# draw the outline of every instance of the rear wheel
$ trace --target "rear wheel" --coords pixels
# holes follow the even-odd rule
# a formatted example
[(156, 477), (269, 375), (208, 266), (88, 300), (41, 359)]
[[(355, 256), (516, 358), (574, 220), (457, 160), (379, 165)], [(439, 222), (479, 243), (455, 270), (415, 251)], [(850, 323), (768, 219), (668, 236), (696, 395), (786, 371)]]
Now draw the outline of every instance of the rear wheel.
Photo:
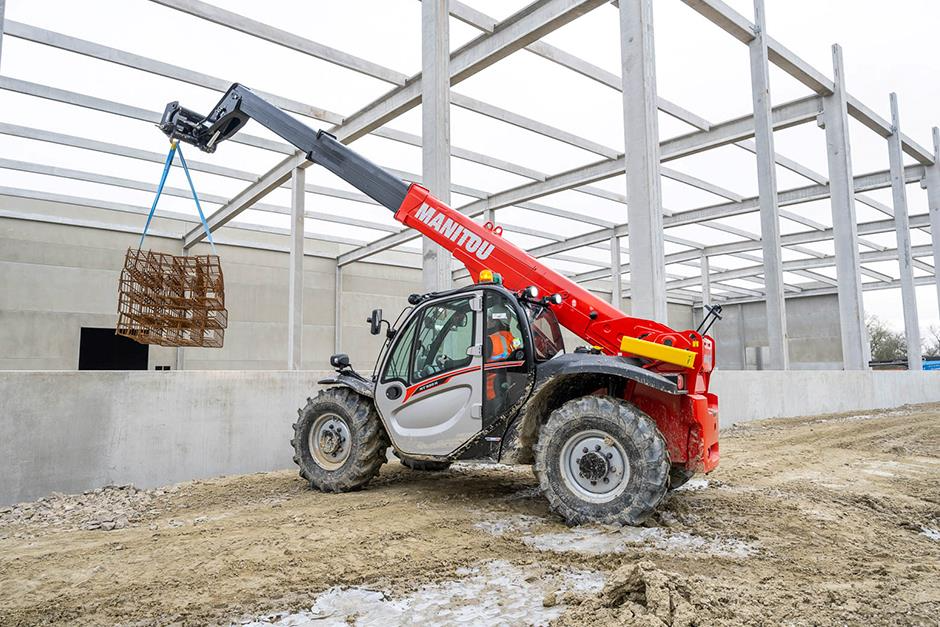
[(535, 448), (535, 469), (541, 489), (553, 510), (564, 518), (569, 525), (595, 522), (636, 525), (640, 523), (650, 515), (662, 500), (667, 490), (670, 466), (664, 440), (652, 419), (633, 405), (611, 397), (585, 396), (568, 402), (552, 412), (547, 422), (541, 429)]
[(386, 460), (385, 451), (388, 446), (388, 440), (372, 401), (347, 388), (335, 387), (320, 391), (316, 397), (309, 399), (305, 407), (298, 411), (298, 421), (293, 425), (294, 437), (291, 442), (295, 452), (293, 459), (300, 467), (300, 475), (320, 491), (343, 492), (362, 488), (378, 473), (381, 466)]

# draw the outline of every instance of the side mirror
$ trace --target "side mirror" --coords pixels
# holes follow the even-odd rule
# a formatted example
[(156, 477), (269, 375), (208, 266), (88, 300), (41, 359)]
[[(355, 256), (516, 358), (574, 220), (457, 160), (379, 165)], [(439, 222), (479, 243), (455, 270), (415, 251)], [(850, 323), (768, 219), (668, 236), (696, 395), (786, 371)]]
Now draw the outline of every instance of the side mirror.
[(330, 357), (330, 362), (331, 366), (338, 370), (341, 370), (350, 366), (350, 360), (347, 354), (335, 354)]
[(381, 330), (381, 325), (383, 318), (382, 309), (374, 309), (372, 312), (371, 317), (365, 320), (370, 323), (370, 332), (372, 335), (376, 335), (380, 334)]

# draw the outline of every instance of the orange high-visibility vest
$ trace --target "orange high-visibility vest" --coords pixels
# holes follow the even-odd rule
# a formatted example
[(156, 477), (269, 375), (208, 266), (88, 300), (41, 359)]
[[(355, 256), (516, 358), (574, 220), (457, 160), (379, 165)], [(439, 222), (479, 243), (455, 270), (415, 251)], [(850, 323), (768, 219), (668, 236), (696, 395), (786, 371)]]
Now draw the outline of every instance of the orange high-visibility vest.
[(494, 360), (499, 361), (508, 359), (513, 351), (513, 343), (515, 339), (511, 332), (505, 331), (500, 331), (489, 335), (490, 347), (490, 360)]
[(497, 373), (491, 372), (486, 374), (486, 400), (491, 401), (495, 399), (496, 395), (496, 389), (495, 382), (496, 384)]
[[(489, 335), (490, 350), (489, 357), (491, 361), (503, 361), (509, 358), (513, 351), (514, 336), (509, 331), (500, 331)], [(496, 387), (497, 373), (493, 372), (486, 374), (486, 400), (494, 400), (496, 397)]]

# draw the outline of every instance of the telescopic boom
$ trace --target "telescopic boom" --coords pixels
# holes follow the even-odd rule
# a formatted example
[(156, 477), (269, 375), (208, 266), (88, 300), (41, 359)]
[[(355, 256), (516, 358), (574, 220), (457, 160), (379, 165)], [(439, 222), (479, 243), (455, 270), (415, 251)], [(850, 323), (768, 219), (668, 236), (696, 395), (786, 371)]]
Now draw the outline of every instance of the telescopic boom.
[(534, 285), (543, 294), (560, 295), (561, 303), (553, 306), (559, 323), (606, 354), (635, 356), (644, 359), (648, 368), (660, 372), (683, 373), (684, 389), (691, 393), (706, 393), (714, 361), (714, 344), (712, 338), (692, 330), (676, 331), (658, 322), (631, 317), (545, 265), (501, 236), (501, 229), (490, 224), (482, 225), (433, 197), (426, 189), (414, 183), (407, 183), (350, 149), (328, 133), (310, 128), (239, 84), (233, 84), (208, 116), (201, 116), (173, 102), (167, 105), (159, 128), (171, 138), (194, 145), (206, 152), (214, 152), (219, 143), (231, 137), (252, 118), (304, 152), (309, 160), (322, 166), (393, 212), (396, 220), (418, 231), (450, 251), (467, 269), (476, 281), (484, 269), (500, 274), (506, 287), (518, 291)]

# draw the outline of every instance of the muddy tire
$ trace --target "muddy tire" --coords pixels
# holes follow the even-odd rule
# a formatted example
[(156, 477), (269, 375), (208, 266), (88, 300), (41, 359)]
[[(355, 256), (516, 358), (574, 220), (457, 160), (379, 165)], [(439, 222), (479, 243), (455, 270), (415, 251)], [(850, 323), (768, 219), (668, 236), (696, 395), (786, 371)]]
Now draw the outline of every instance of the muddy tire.
[(419, 460), (395, 455), (399, 457), (401, 464), (412, 470), (428, 472), (438, 472), (446, 470), (451, 466), (451, 462)]
[(295, 452), (293, 460), (300, 468), (300, 475), (316, 489), (327, 492), (344, 492), (362, 488), (375, 476), (386, 459), (385, 452), (389, 444), (388, 439), (371, 399), (362, 396), (347, 388), (335, 387), (320, 391), (316, 397), (308, 399), (306, 406), (298, 411), (298, 421), (293, 425), (294, 437), (290, 440)]
[(689, 481), (695, 474), (695, 472), (688, 470), (682, 465), (672, 465), (669, 472), (670, 480), (669, 490), (675, 490)]
[(633, 405), (611, 397), (585, 396), (568, 402), (553, 411), (541, 429), (535, 448), (535, 473), (539, 480), (540, 488), (552, 509), (571, 525), (593, 522), (633, 525), (639, 524), (651, 514), (662, 500), (668, 487), (670, 466), (665, 441), (652, 419)]

